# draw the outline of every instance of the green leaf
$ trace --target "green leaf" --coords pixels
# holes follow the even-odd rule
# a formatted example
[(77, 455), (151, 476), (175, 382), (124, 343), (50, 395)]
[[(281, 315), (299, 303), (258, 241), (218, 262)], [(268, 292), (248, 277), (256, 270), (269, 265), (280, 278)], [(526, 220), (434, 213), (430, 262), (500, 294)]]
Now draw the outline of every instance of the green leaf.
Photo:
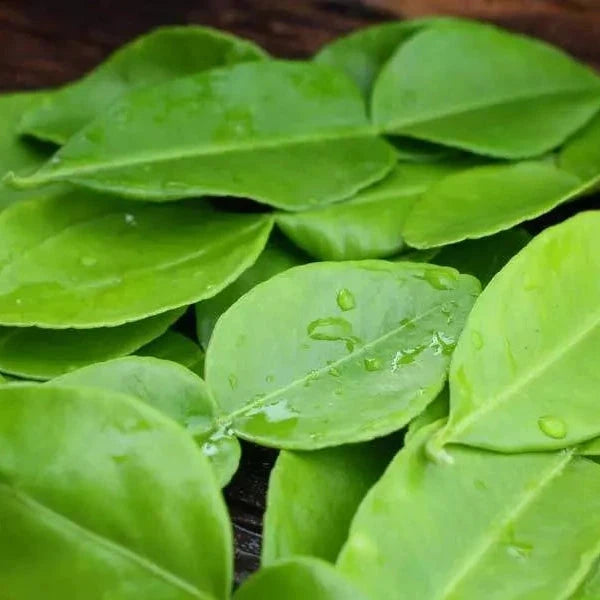
[[(485, 287), (493, 277), (509, 260), (531, 241), (531, 236), (524, 228), (514, 228), (486, 237), (474, 240), (468, 240), (439, 248), (412, 252), (409, 259), (419, 262), (434, 262), (441, 265), (452, 267), (463, 273), (474, 275)], [(400, 256), (397, 260), (406, 260), (408, 256)]]
[(447, 384), (434, 401), (429, 404), (424, 411), (411, 421), (407, 429), (405, 437), (405, 444), (409, 444), (417, 432), (429, 425), (447, 417), (449, 413), (449, 392)]
[(122, 600), (205, 600), (228, 597), (231, 582), (232, 536), (226, 508), (206, 459), (188, 436), (176, 424), (129, 396), (99, 390), (42, 385), (14, 384), (0, 388), (0, 482), (0, 512), (2, 516), (2, 535), (0, 543), (0, 579), (13, 600), (31, 600), (42, 592), (45, 599), (100, 600), (111, 598)]
[[(42, 101), (45, 96), (46, 92), (35, 92), (31, 93), (20, 93), (4, 95), (0, 95), (0, 179), (9, 170), (30, 170), (38, 168), (47, 160), (48, 156), (39, 145), (29, 144), (18, 136), (15, 125), (23, 113), (32, 106)], [(14, 202), (29, 198), (33, 193), (12, 189), (0, 180), (0, 210), (2, 210)]]
[(139, 356), (150, 356), (179, 363), (185, 367), (200, 375), (202, 374), (204, 361), (204, 354), (201, 349), (196, 343), (186, 336), (173, 330), (167, 330), (164, 334), (135, 352)]
[(377, 137), (367, 118), (364, 103), (358, 91), (344, 75), (328, 67), (312, 63), (261, 61), (210, 71), (132, 92), (73, 137), (50, 161), (33, 175), (13, 178), (13, 183), (23, 188), (66, 180), (86, 186), (139, 199), (161, 201), (205, 195), (243, 196), (284, 209), (297, 210), (341, 200), (383, 177), (393, 167), (394, 155), (390, 146)]
[(598, 567), (600, 563), (598, 563), (587, 578), (572, 596), (569, 596), (569, 600), (595, 600), (600, 597), (600, 570)]
[(262, 250), (272, 225), (271, 217), (254, 214), (218, 213), (200, 201), (158, 205), (131, 203), (78, 190), (58, 197), (43, 197), (14, 205), (0, 214), (0, 237), (3, 241), (0, 251), (0, 323), (6, 325), (64, 328), (70, 327), (85, 328), (120, 325), (192, 303), (215, 294), (234, 280), (255, 261)]
[(349, 201), (299, 213), (279, 214), (276, 218), (277, 225), (293, 242), (311, 255), (321, 260), (355, 260), (386, 257), (398, 252), (405, 246), (402, 232), (404, 223), (414, 204), (421, 194), (437, 180), (459, 169), (460, 163), (449, 162), (430, 164), (398, 164), (388, 177), (372, 186), (361, 191)]
[(402, 443), (395, 436), (367, 443), (330, 448), (312, 452), (281, 452), (270, 475), (266, 510), (263, 521), (262, 564), (268, 566), (278, 560), (295, 556), (311, 556), (334, 562), (348, 534), (350, 523), (365, 494), (381, 475), (392, 457)]
[(219, 483), (223, 486), (227, 484), (237, 469), (241, 453), (238, 440), (223, 433), (216, 440), (214, 433), (216, 418), (216, 406), (208, 388), (202, 379), (181, 365), (165, 360), (149, 357), (132, 356), (91, 365), (55, 379), (49, 384), (56, 385), (92, 388), (121, 393), (135, 397), (163, 413), (181, 425), (196, 441), (202, 448), (203, 452), (210, 460)]
[(583, 193), (586, 187), (576, 176), (561, 170), (549, 163), (540, 161), (531, 161), (475, 167), (455, 174), (451, 174), (431, 186), (414, 206), (406, 220), (403, 231), (406, 242), (415, 248), (430, 248), (454, 243), (467, 239), (485, 237), (546, 213), (557, 206)]
[(600, 107), (600, 79), (589, 69), (577, 63), (559, 50), (539, 41), (503, 31), (488, 25), (463, 23), (455, 26), (433, 27), (417, 33), (402, 45), (382, 70), (373, 91), (372, 110), (374, 123), (387, 133), (400, 134), (501, 158), (524, 158), (539, 155), (556, 147), (588, 121)]
[(600, 177), (600, 115), (597, 115), (588, 125), (564, 145), (559, 154), (558, 160), (560, 168), (577, 176), (583, 181), (597, 181)]
[(463, 447), (452, 447), (447, 457), (451, 464), (432, 465), (425, 456), (424, 445), (434, 425), (418, 432), (410, 444), (400, 451), (378, 483), (371, 489), (355, 516), (348, 540), (340, 555), (337, 568), (351, 580), (372, 600), (406, 599), (499, 600), (526, 598), (530, 600), (567, 599), (586, 576), (599, 556), (598, 533), (600, 526), (600, 466), (586, 459), (574, 457), (571, 452), (504, 455)]
[(447, 427), (431, 447), (433, 452), (443, 443), (454, 442), (507, 452), (563, 448), (600, 435), (600, 420), (597, 409), (597, 391), (600, 386), (598, 359), (600, 355), (600, 255), (600, 211), (580, 214), (557, 226), (545, 230), (503, 268), (483, 292), (470, 315), (453, 357), (450, 378), (451, 411)]
[(237, 300), (256, 285), (283, 271), (307, 261), (287, 243), (271, 240), (254, 264), (235, 281), (215, 296), (196, 304), (196, 326), (198, 338), (203, 348), (207, 348), (215, 325), (220, 316)]
[(368, 600), (354, 588), (332, 567), (328, 563), (312, 558), (302, 557), (280, 562), (275, 565), (262, 569), (248, 579), (237, 591), (233, 596), (233, 600), (266, 600), (270, 599), (305, 600)]
[(55, 330), (32, 327), (0, 327), (0, 371), (28, 379), (50, 379), (90, 364), (124, 356), (132, 353), (151, 340), (156, 338), (166, 331), (169, 326), (181, 316), (183, 309), (176, 309), (149, 318), (115, 327), (88, 329), (67, 329)]
[(62, 145), (79, 130), (127, 92), (136, 88), (153, 85), (216, 67), (265, 58), (265, 52), (251, 42), (208, 28), (191, 26), (159, 28), (123, 46), (85, 77), (54, 92), (47, 93), (44, 101), (25, 112), (19, 126), (20, 132)]
[(403, 43), (424, 26), (430, 20), (416, 20), (412, 21), (402, 21), (380, 24), (353, 32), (348, 35), (338, 38), (321, 48), (313, 60), (319, 63), (330, 65), (346, 73), (356, 84), (361, 90), (366, 99), (369, 99), (373, 85), (382, 67), (392, 55), (399, 45)]
[(232, 306), (217, 322), (206, 356), (206, 379), (219, 407), (220, 420), (241, 437), (261, 444), (289, 449), (310, 450), (381, 437), (404, 426), (436, 397), (443, 386), (452, 349), (479, 289), (479, 282), (452, 269), (423, 264), (365, 261), (340, 263), (317, 263), (290, 269), (255, 287)]

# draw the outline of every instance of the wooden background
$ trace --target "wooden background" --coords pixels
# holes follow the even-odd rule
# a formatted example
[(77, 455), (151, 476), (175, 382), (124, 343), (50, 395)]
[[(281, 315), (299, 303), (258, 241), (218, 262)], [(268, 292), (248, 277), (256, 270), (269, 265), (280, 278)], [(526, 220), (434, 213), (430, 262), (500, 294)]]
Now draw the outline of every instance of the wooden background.
[[(195, 23), (214, 26), (252, 39), (277, 56), (293, 58), (308, 56), (329, 40), (354, 29), (392, 19), (437, 14), (459, 15), (489, 20), (514, 30), (535, 35), (560, 46), (579, 58), (600, 69), (600, 0), (366, 0), (362, 2), (355, 0), (208, 0), (204, 2), (184, 0), (0, 0), (0, 90), (14, 90), (58, 85), (80, 76), (125, 42), (157, 25)], [(238, 580), (257, 567), (260, 544), (260, 532), (267, 477), (275, 456), (273, 451), (245, 445), (241, 469), (225, 492), (234, 522), (236, 539), (236, 573)]]

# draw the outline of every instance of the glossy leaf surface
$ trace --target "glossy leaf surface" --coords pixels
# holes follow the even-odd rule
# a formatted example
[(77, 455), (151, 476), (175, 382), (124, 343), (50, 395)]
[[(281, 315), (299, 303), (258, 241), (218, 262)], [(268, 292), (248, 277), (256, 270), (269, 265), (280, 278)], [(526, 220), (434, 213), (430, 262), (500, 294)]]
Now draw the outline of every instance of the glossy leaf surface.
[(222, 486), (229, 482), (239, 463), (241, 451), (236, 438), (221, 435), (219, 440), (209, 440), (214, 433), (215, 425), (215, 404), (205, 383), (201, 378), (179, 364), (156, 358), (135, 356), (95, 364), (78, 370), (53, 380), (51, 384), (93, 388), (122, 393), (135, 397), (163, 413), (178, 423), (195, 439), (211, 462), (217, 478)]
[[(45, 98), (45, 93), (31, 92), (0, 95), (0, 180), (9, 170), (31, 170), (39, 167), (48, 159), (48, 153), (44, 152), (41, 147), (28, 143), (19, 137), (16, 128), (16, 124), (23, 113), (33, 105), (37, 104)], [(0, 211), (16, 201), (25, 199), (31, 196), (32, 192), (27, 192), (15, 190), (0, 181)]]
[(399, 45), (405, 41), (423, 26), (423, 21), (404, 21), (381, 24), (359, 30), (348, 35), (337, 39), (321, 48), (314, 58), (316, 62), (327, 64), (344, 72), (354, 81), (361, 90), (365, 98), (369, 99), (373, 85), (382, 67), (392, 55)]
[(561, 168), (578, 176), (584, 181), (592, 181), (600, 179), (600, 115), (597, 115), (582, 131), (577, 134), (562, 147), (559, 156), (559, 164)]
[(237, 591), (233, 596), (233, 600), (299, 599), (324, 600), (368, 600), (359, 592), (332, 567), (328, 563), (312, 558), (303, 557), (292, 560), (282, 561), (275, 565), (262, 569), (247, 580)]
[(138, 321), (111, 328), (49, 330), (33, 327), (0, 327), (0, 371), (28, 379), (50, 379), (90, 364), (124, 356), (132, 353), (148, 342), (158, 337), (175, 321), (180, 317), (184, 309), (177, 309)]
[(364, 103), (358, 91), (344, 75), (326, 66), (313, 63), (260, 61), (202, 73), (131, 93), (74, 136), (45, 166), (32, 175), (13, 179), (16, 185), (27, 187), (63, 180), (140, 199), (159, 201), (206, 195), (243, 196), (284, 209), (297, 210), (341, 200), (383, 177), (393, 166), (393, 151), (387, 143), (377, 137), (367, 118)]
[(293, 242), (314, 257), (323, 260), (355, 260), (386, 257), (398, 252), (404, 247), (403, 228), (407, 216), (422, 193), (437, 180), (459, 169), (460, 163), (450, 163), (434, 164), (400, 164), (382, 181), (361, 191), (350, 200), (325, 207), (302, 212), (279, 214), (276, 218), (277, 225)]
[(45, 100), (24, 113), (18, 128), (23, 133), (63, 145), (68, 139), (106, 109), (119, 98), (134, 88), (153, 85), (220, 66), (264, 58), (266, 54), (253, 43), (209, 28), (187, 26), (160, 28), (123, 46), (85, 77), (54, 92), (47, 93)]
[(401, 445), (401, 440), (396, 435), (392, 437), (361, 444), (341, 446), (310, 452), (281, 451), (270, 476), (266, 510), (263, 522), (262, 564), (268, 566), (278, 560), (298, 556), (311, 556), (334, 562), (348, 534), (350, 523), (365, 494), (381, 475), (392, 457)]
[(13, 206), (0, 215), (0, 236), (3, 242), (0, 252), (0, 323), (7, 325), (25, 325), (58, 328), (86, 328), (118, 325), (150, 316), (214, 295), (248, 268), (261, 252), (271, 228), (271, 219), (263, 215), (218, 213), (199, 201), (161, 205), (132, 203), (79, 191), (56, 197), (43, 197)]
[(583, 192), (584, 186), (576, 176), (561, 170), (548, 163), (531, 161), (474, 167), (446, 177), (430, 187), (414, 206), (405, 223), (403, 233), (408, 244), (417, 248), (437, 247), (468, 239), (485, 237), (541, 215)]
[(545, 230), (504, 267), (483, 292), (470, 315), (453, 357), (450, 375), (451, 410), (448, 425), (432, 447), (432, 451), (442, 443), (456, 442), (509, 452), (563, 448), (600, 435), (600, 420), (597, 409), (597, 391), (600, 385), (598, 358), (600, 354), (600, 248), (600, 210), (580, 214), (557, 226)]
[(291, 449), (313, 449), (373, 439), (399, 429), (423, 410), (442, 389), (451, 352), (479, 289), (479, 283), (469, 276), (459, 275), (455, 270), (424, 264), (364, 261), (340, 263), (317, 263), (291, 269), (252, 289), (229, 309), (217, 323), (206, 355), (206, 380), (216, 399), (221, 420), (242, 437), (265, 445)]
[(487, 25), (464, 23), (458, 26), (429, 28), (416, 34), (400, 47), (381, 72), (373, 91), (372, 110), (374, 123), (388, 133), (403, 134), (486, 155), (505, 158), (524, 158), (539, 155), (556, 147), (589, 120), (600, 107), (600, 80), (591, 70), (577, 63), (559, 50), (536, 40), (506, 32)]
[(209, 465), (193, 441), (178, 426), (154, 410), (125, 395), (98, 390), (47, 385), (15, 384), (0, 388), (0, 437), (2, 441), (0, 499), (3, 529), (0, 545), (0, 579), (14, 600), (29, 600), (38, 596), (41, 589), (48, 600), (103, 600), (107, 598), (161, 600), (184, 600), (228, 597), (231, 578), (231, 533), (226, 509)]
[(150, 356), (178, 363), (201, 376), (203, 372), (204, 358), (204, 354), (201, 348), (192, 340), (186, 336), (173, 330), (168, 330), (164, 334), (135, 352), (139, 356)]
[(424, 411), (411, 421), (407, 429), (404, 440), (405, 444), (410, 443), (413, 437), (423, 428), (442, 419), (446, 419), (449, 413), (449, 392), (447, 384), (434, 401), (429, 404)]
[[(383, 476), (363, 501), (352, 524), (349, 538), (340, 555), (337, 568), (351, 580), (372, 600), (431, 598), (450, 600), (481, 600), (482, 594), (489, 600), (525, 598), (529, 600), (560, 600), (568, 598), (590, 571), (599, 555), (598, 536), (600, 529), (600, 466), (586, 459), (575, 457), (569, 452), (508, 455), (461, 447), (449, 448), (448, 460), (453, 464), (433, 464), (425, 456), (424, 443), (435, 424), (418, 432), (410, 444), (400, 451)], [(586, 490), (574, 495), (573, 490)]]
[(270, 241), (254, 264), (235, 281), (214, 297), (203, 301), (196, 304), (196, 326), (198, 338), (203, 348), (207, 348), (215, 325), (219, 317), (237, 300), (243, 295), (258, 284), (283, 271), (306, 262), (303, 256), (287, 243)]

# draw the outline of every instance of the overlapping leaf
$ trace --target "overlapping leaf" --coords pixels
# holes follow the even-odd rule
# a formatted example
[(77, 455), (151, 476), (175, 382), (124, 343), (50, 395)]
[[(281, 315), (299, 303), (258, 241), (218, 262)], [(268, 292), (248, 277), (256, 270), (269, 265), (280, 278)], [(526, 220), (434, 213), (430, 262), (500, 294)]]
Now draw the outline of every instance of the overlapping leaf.
[(232, 600), (263, 600), (267, 598), (326, 600), (367, 600), (364, 596), (329, 565), (322, 561), (312, 558), (302, 557), (291, 560), (282, 561), (277, 564), (262, 570), (246, 581), (234, 595)]
[(532, 219), (585, 192), (590, 184), (581, 181), (577, 176), (562, 170), (545, 161), (527, 161), (476, 167), (449, 175), (431, 186), (413, 207), (404, 224), (403, 234), (408, 244), (417, 248), (430, 248), (454, 243), (467, 239), (482, 238), (512, 227), (526, 220)]
[(284, 209), (297, 210), (341, 200), (383, 177), (393, 166), (393, 150), (376, 136), (367, 118), (364, 103), (358, 91), (344, 75), (324, 65), (278, 61), (262, 61), (213, 70), (133, 92), (111, 107), (74, 137), (45, 165), (33, 175), (12, 178), (14, 185), (28, 187), (66, 180), (97, 189), (146, 200), (160, 201), (204, 195), (243, 196)]
[(436, 181), (448, 174), (459, 170), (465, 165), (462, 160), (427, 164), (398, 164), (389, 176), (380, 182), (360, 192), (350, 200), (325, 207), (296, 213), (280, 213), (276, 219), (277, 225), (294, 243), (316, 258), (323, 260), (355, 260), (386, 257), (398, 252), (404, 247), (403, 230), (406, 219), (418, 198)]
[(341, 263), (318, 263), (291, 269), (252, 289), (229, 309), (217, 323), (206, 355), (206, 380), (215, 396), (222, 422), (242, 437), (267, 445), (291, 449), (313, 449), (372, 439), (399, 429), (425, 408), (441, 390), (452, 350), (479, 289), (478, 281), (452, 269), (423, 264), (364, 261)]
[(442, 443), (455, 442), (508, 452), (563, 448), (600, 435), (600, 420), (597, 408), (597, 390), (600, 383), (598, 360), (600, 347), (600, 210), (580, 214), (561, 224), (544, 231), (507, 264), (486, 288), (474, 306), (453, 357), (450, 375), (451, 410), (448, 424), (431, 448), (434, 454)]
[(461, 272), (475, 276), (484, 287), (501, 268), (531, 240), (532, 236), (524, 228), (515, 228), (477, 239), (469, 240), (446, 246), (411, 252), (399, 257), (398, 260), (410, 259), (419, 262), (430, 262), (455, 268)]
[(207, 348), (214, 327), (219, 317), (237, 300), (244, 294), (258, 284), (281, 272), (305, 262), (305, 258), (290, 245), (280, 240), (271, 240), (254, 264), (235, 281), (214, 297), (199, 302), (195, 307), (197, 336), (203, 348)]
[(23, 133), (63, 145), (68, 139), (127, 92), (135, 88), (153, 85), (216, 67), (265, 58), (265, 52), (251, 42), (208, 28), (192, 26), (161, 28), (139, 38), (122, 47), (85, 77), (56, 91), (47, 93), (45, 99), (27, 110), (20, 121), (19, 130)]
[(53, 380), (50, 384), (92, 388), (122, 393), (135, 397), (165, 414), (183, 427), (196, 441), (201, 447), (204, 454), (209, 458), (219, 482), (222, 486), (227, 484), (237, 469), (241, 453), (239, 442), (235, 437), (223, 434), (216, 436), (216, 405), (204, 381), (186, 368), (172, 362), (156, 358), (135, 356), (95, 364), (78, 370)]
[(213, 296), (250, 266), (261, 252), (271, 228), (271, 219), (267, 216), (252, 214), (218, 213), (201, 202), (154, 205), (127, 202), (86, 192), (74, 191), (64, 195), (44, 197), (12, 206), (0, 215), (0, 236), (3, 242), (0, 252), (0, 323), (4, 325), (35, 326), (56, 328), (113, 326), (140, 319)]
[(182, 313), (184, 309), (175, 309), (149, 318), (115, 327), (109, 327), (89, 329), (67, 329), (53, 330), (34, 327), (0, 327), (0, 371), (28, 379), (49, 379), (90, 364), (124, 356), (130, 354), (161, 335)]
[(28, 600), (42, 593), (47, 599), (98, 600), (106, 598), (161, 600), (224, 599), (230, 594), (232, 541), (226, 508), (209, 465), (196, 445), (178, 426), (154, 410), (125, 395), (99, 390), (42, 385), (14, 384), (0, 388), (0, 434), (3, 449), (0, 459), (0, 506), (3, 524), (0, 545), (0, 576), (3, 587), (16, 600)]
[(163, 335), (136, 351), (135, 354), (139, 356), (150, 356), (171, 361), (176, 362), (202, 376), (204, 361), (204, 354), (199, 346), (189, 338), (178, 332), (173, 330), (168, 330)]
[(560, 51), (539, 41), (508, 33), (487, 25), (462, 23), (449, 27), (433, 27), (417, 33), (402, 45), (387, 63), (376, 82), (372, 99), (373, 120), (384, 132), (406, 135), (486, 155), (512, 159), (536, 156), (553, 149), (586, 123), (600, 107), (600, 79), (590, 70), (574, 61)]
[(266, 511), (263, 521), (262, 564), (268, 566), (279, 560), (299, 556), (311, 556), (334, 562), (347, 536), (350, 523), (358, 506), (368, 490), (381, 475), (392, 457), (401, 445), (401, 440), (396, 435), (388, 438), (362, 444), (343, 446), (311, 452), (281, 452), (270, 475)]
[[(598, 534), (600, 530), (600, 466), (586, 459), (573, 456), (572, 452), (507, 455), (458, 446), (449, 450), (449, 464), (432, 464), (425, 455), (424, 446), (428, 436), (438, 426), (432, 425), (418, 432), (410, 443), (400, 451), (381, 479), (371, 490), (361, 505), (351, 527), (349, 538), (340, 555), (337, 568), (351, 580), (372, 600), (405, 599), (481, 600), (483, 589), (488, 599), (527, 598), (533, 600), (560, 600), (569, 598), (594, 568), (599, 555)], [(574, 490), (586, 490), (578, 495)]]

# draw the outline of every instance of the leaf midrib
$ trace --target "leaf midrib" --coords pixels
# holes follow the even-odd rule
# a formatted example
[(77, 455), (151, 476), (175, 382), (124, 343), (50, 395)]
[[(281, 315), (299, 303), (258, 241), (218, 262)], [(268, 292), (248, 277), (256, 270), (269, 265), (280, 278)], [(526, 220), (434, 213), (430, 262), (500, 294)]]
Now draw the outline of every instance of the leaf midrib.
[(518, 394), (521, 389), (540, 376), (574, 348), (600, 325), (600, 309), (591, 314), (590, 318), (586, 320), (581, 328), (571, 339), (568, 343), (558, 345), (546, 356), (546, 360), (541, 361), (531, 369), (525, 372), (524, 376), (518, 378), (502, 392), (483, 404), (455, 426), (449, 428), (449, 435), (444, 437), (448, 440), (460, 441), (456, 437), (479, 418), (494, 410)]
[[(230, 242), (232, 238), (239, 238), (253, 229), (258, 229), (263, 225), (267, 223), (267, 219), (257, 220), (223, 235), (215, 242), (209, 246), (197, 249), (180, 258), (134, 269), (127, 271), (127, 277), (136, 277), (149, 271), (159, 271), (173, 268), (197, 259), (208, 252), (212, 252)], [(20, 261), (29, 259), (30, 254), (41, 249), (42, 247), (74, 229), (93, 223), (97, 219), (97, 215), (89, 219), (71, 224), (57, 232), (45, 238), (39, 243), (29, 246), (26, 252), (18, 257)], [(101, 279), (96, 279), (90, 284), (74, 286), (72, 289), (84, 290), (101, 288), (115, 281), (114, 276)], [(0, 269), (0, 282), (6, 270), (14, 265), (14, 261), (8, 261)], [(122, 210), (104, 214), (99, 219), (108, 218), (122, 212)]]
[(489, 534), (482, 539), (475, 549), (474, 553), (465, 560), (455, 576), (451, 578), (439, 595), (439, 600), (447, 600), (454, 591), (485, 555), (492, 545), (499, 540), (506, 526), (521, 516), (555, 478), (561, 474), (564, 468), (573, 459), (573, 450), (566, 451), (559, 462), (551, 467), (539, 480), (538, 485), (534, 488), (527, 490), (522, 499), (515, 507), (508, 510), (498, 522), (497, 526), (491, 530)]
[(194, 585), (162, 567), (148, 557), (141, 555), (118, 543), (75, 522), (71, 518), (56, 511), (22, 490), (17, 490), (13, 487), (5, 483), (0, 483), (0, 490), (3, 489), (35, 515), (42, 515), (57, 523), (60, 530), (69, 530), (78, 537), (82, 538), (96, 546), (102, 547), (110, 552), (118, 555), (126, 561), (133, 563), (151, 575), (176, 588), (200, 600), (208, 600), (207, 596)]
[(330, 370), (351, 360), (363, 355), (376, 345), (396, 335), (404, 329), (418, 322), (441, 308), (441, 303), (436, 305), (413, 319), (362, 346), (357, 350), (349, 353), (345, 355), (333, 362), (313, 371), (309, 374), (294, 380), (285, 386), (276, 390), (265, 396), (254, 401), (244, 405), (240, 408), (225, 415), (220, 415), (216, 420), (216, 427), (221, 427), (225, 425), (229, 425), (234, 419), (247, 413), (269, 404), (270, 400), (277, 397), (302, 384), (309, 380), (317, 379)]
[[(419, 127), (437, 121), (448, 118), (452, 118), (473, 112), (488, 109), (492, 110), (504, 106), (525, 101), (532, 101), (538, 98), (567, 96), (579, 93), (590, 92), (594, 92), (594, 87), (590, 86), (589, 87), (575, 88), (560, 91), (556, 90), (545, 91), (541, 93), (516, 95), (509, 97), (501, 98), (495, 101), (486, 103), (482, 102), (459, 106), (456, 110), (447, 110), (439, 112), (424, 113), (416, 119), (409, 121), (393, 121), (386, 123), (379, 123), (382, 130), (387, 131), (389, 127), (400, 128), (404, 128)], [(600, 104), (600, 85), (597, 86), (598, 96), (598, 101)]]
[[(67, 178), (72, 175), (76, 176), (148, 164), (153, 164), (177, 160), (218, 155), (239, 152), (257, 151), (281, 148), (288, 146), (335, 141), (354, 138), (358, 139), (367, 137), (379, 140), (377, 130), (369, 122), (355, 129), (330, 132), (319, 135), (300, 135), (296, 137), (283, 137), (259, 140), (247, 140), (241, 143), (216, 145), (212, 144), (208, 141), (205, 146), (201, 147), (180, 148), (175, 151), (152, 152), (129, 154), (125, 157), (99, 162), (92, 162), (87, 166), (78, 166), (68, 169), (48, 169), (44, 166), (38, 171), (29, 176), (10, 178), (20, 183), (43, 181)], [(70, 156), (62, 157), (65, 162), (70, 161)]]

